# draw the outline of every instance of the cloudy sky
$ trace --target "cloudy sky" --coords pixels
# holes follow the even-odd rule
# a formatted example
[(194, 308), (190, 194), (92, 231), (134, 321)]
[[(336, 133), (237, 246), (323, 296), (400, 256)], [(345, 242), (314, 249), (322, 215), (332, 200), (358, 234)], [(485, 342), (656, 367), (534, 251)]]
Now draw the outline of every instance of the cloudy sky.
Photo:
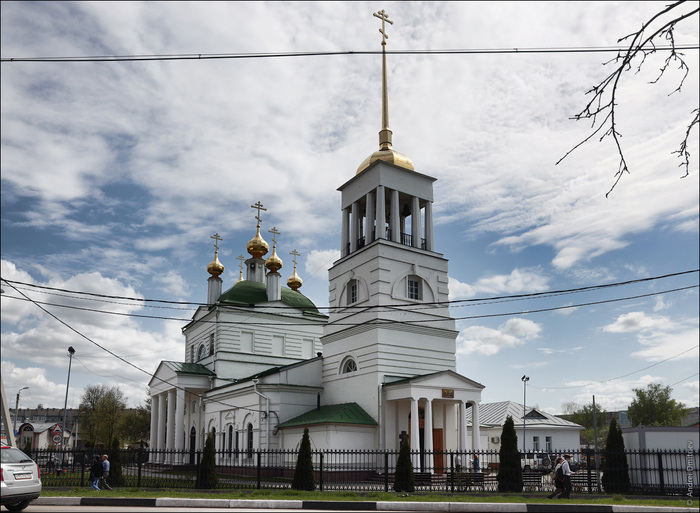
[[(293, 274), (292, 250), (297, 249), (302, 291), (321, 308), (328, 305), (327, 270), (340, 254), (340, 186), (354, 175), (358, 165), (377, 148), (381, 119), (381, 56), (349, 53), (381, 50), (380, 21), (371, 15), (383, 8), (395, 24), (387, 27), (388, 50), (457, 50), (610, 48), (661, 9), (667, 2), (2, 2), (2, 269), (2, 379), (10, 399), (23, 386), (21, 407), (63, 406), (69, 360), (66, 348), (75, 347), (67, 406), (78, 407), (83, 388), (90, 384), (118, 385), (132, 406), (144, 402), (149, 376), (160, 360), (184, 360), (182, 328), (198, 303), (206, 301), (206, 267), (214, 255), (212, 235), (218, 232), (225, 289), (238, 279), (238, 258), (255, 232), (255, 201), (264, 203), (262, 234), (276, 226), (283, 279)], [(448, 258), (453, 316), (458, 319), (458, 372), (484, 384), (483, 402), (523, 399), (522, 375), (528, 375), (527, 403), (557, 414), (565, 403), (597, 403), (610, 410), (624, 409), (634, 397), (633, 389), (655, 381), (673, 387), (673, 398), (698, 406), (698, 131), (691, 132), (689, 177), (675, 154), (698, 104), (698, 50), (684, 52), (691, 68), (680, 91), (673, 93), (683, 76), (676, 63), (654, 85), (668, 52), (650, 55), (638, 73), (639, 59), (619, 83), (617, 123), (630, 171), (607, 198), (619, 163), (613, 141), (596, 137), (556, 165), (557, 161), (590, 133), (590, 122), (570, 119), (589, 101), (586, 92), (610, 73), (615, 52), (560, 52), (389, 54), (389, 115), (395, 149), (411, 158), (417, 171), (435, 177), (436, 250)], [(6, 60), (39, 57), (234, 55), (247, 58), (36, 62)], [(676, 27), (676, 43), (698, 46), (698, 15)], [(531, 297), (512, 297), (552, 291), (572, 292)], [(316, 55), (260, 57), (303, 52)]]

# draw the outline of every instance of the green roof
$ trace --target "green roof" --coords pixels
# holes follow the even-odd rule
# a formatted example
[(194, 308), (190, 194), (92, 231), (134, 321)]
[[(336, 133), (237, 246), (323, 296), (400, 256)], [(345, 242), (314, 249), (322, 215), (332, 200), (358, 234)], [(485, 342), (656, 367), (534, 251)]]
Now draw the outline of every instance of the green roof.
[[(221, 303), (243, 306), (249, 306), (259, 303), (268, 302), (266, 284), (252, 281), (242, 280), (226, 291), (217, 299)], [(308, 314), (324, 317), (327, 317), (320, 313), (312, 301), (298, 291), (294, 291), (285, 287), (281, 287), (281, 301), (286, 305), (297, 308)]]
[(323, 406), (319, 409), (315, 409), (280, 424), (279, 428), (325, 424), (349, 424), (375, 426), (379, 424), (355, 402), (340, 404)]
[(170, 361), (163, 361), (162, 363), (177, 373), (191, 374), (208, 375), (214, 375), (216, 374), (203, 365), (195, 363), (189, 363)]

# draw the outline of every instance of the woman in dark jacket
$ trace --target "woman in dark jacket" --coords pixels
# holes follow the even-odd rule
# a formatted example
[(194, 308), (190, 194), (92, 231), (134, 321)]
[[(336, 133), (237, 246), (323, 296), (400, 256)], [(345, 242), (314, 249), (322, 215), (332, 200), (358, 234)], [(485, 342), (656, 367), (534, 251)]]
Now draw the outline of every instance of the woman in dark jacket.
[(100, 490), (98, 483), (103, 473), (102, 464), (98, 456), (94, 456), (92, 464), (90, 468), (90, 483), (94, 490)]

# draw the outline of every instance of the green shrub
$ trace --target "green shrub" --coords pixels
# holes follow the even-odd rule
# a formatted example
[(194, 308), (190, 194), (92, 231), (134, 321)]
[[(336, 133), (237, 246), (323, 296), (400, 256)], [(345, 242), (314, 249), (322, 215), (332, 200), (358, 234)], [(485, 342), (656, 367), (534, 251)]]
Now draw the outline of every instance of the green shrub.
[(413, 492), (415, 489), (415, 482), (413, 468), (411, 459), (409, 443), (407, 439), (405, 439), (401, 446), (396, 466), (393, 489), (397, 492)]
[(306, 427), (303, 433), (292, 483), (291, 487), (295, 490), (315, 491), (315, 479), (313, 467), (309, 431)]
[(207, 436), (199, 470), (199, 475), (198, 488), (203, 489), (215, 489), (218, 483), (218, 475), (216, 469), (216, 458), (213, 438), (210, 432)]
[(617, 424), (616, 419), (611, 419), (606, 446), (604, 453), (605, 457), (603, 465), (601, 483), (606, 493), (615, 494), (624, 494), (630, 492), (630, 484), (628, 464), (625, 452), (624, 441), (621, 430)]
[(520, 455), (517, 448), (517, 436), (515, 430), (513, 418), (509, 415), (504, 424), (501, 436), (501, 446), (499, 450), (499, 470), (497, 475), (498, 487), (498, 492), (522, 492), (523, 486), (523, 482)]

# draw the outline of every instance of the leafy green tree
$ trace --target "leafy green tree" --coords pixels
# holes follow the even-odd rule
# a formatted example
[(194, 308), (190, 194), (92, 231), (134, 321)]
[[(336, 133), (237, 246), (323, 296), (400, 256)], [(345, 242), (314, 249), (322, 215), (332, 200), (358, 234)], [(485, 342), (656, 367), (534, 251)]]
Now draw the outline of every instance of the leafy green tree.
[(413, 492), (415, 489), (415, 482), (412, 462), (411, 459), (409, 442), (407, 438), (402, 442), (396, 466), (393, 489), (397, 492)]
[(671, 398), (671, 394), (672, 390), (670, 386), (662, 387), (661, 383), (651, 383), (644, 389), (633, 389), (636, 396), (628, 408), (627, 414), (630, 421), (633, 426), (643, 425), (646, 426), (680, 426), (682, 420), (687, 414), (687, 410), (682, 404)]
[(597, 427), (598, 445), (603, 448), (607, 437), (608, 427), (606, 419), (607, 413), (597, 403), (595, 406), (595, 422), (596, 426), (594, 426), (594, 409), (592, 403), (582, 406), (572, 403), (568, 403), (563, 406), (566, 413), (566, 419), (582, 426), (585, 428), (580, 434), (580, 443), (586, 445), (595, 445), (595, 428)]
[(100, 384), (86, 387), (81, 398), (79, 409), (81, 432), (82, 438), (96, 446), (110, 447), (114, 438), (118, 422), (126, 407), (126, 398), (121, 390), (116, 386), (109, 388)]
[(313, 466), (309, 430), (305, 427), (301, 441), (295, 470), (291, 487), (295, 490), (315, 491), (315, 478)]
[(501, 446), (499, 450), (499, 468), (497, 476), (498, 488), (498, 492), (521, 492), (523, 488), (523, 482), (520, 453), (517, 448), (517, 437), (514, 422), (512, 417), (508, 416), (503, 427), (501, 437)]
[(198, 486), (201, 489), (215, 489), (218, 483), (218, 475), (216, 469), (216, 457), (213, 437), (210, 432), (207, 436), (201, 462), (200, 463), (200, 476)]
[(141, 447), (148, 445), (150, 434), (151, 400), (147, 397), (145, 405), (140, 405), (133, 409), (125, 411), (118, 421), (116, 431), (116, 435), (128, 445), (138, 445)]
[(630, 489), (630, 484), (628, 464), (625, 452), (624, 441), (621, 430), (615, 419), (611, 419), (606, 446), (604, 453), (605, 457), (603, 465), (601, 483), (606, 493), (627, 493)]

